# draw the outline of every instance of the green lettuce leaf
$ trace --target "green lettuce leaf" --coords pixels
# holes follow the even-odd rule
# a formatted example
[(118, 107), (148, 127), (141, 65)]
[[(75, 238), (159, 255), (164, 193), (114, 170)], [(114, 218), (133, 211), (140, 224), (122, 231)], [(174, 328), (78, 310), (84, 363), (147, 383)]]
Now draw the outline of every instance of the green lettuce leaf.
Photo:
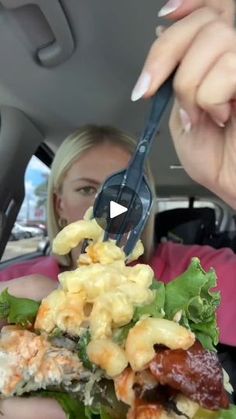
[[(86, 418), (91, 419), (120, 419), (124, 418), (122, 414), (122, 418), (113, 411), (115, 410), (110, 409), (107, 406), (101, 405), (99, 409), (95, 409), (88, 407), (85, 408), (85, 411), (87, 415)], [(112, 410), (112, 414), (111, 412)]]
[(85, 415), (87, 419), (92, 419), (98, 415), (99, 413), (98, 409), (95, 409), (91, 407), (86, 406), (84, 410), (85, 411)]
[(114, 333), (113, 340), (119, 344), (124, 345), (126, 339), (129, 331), (140, 318), (147, 316), (172, 320), (177, 312), (181, 313), (180, 324), (192, 330), (205, 349), (214, 350), (219, 340), (219, 332), (216, 320), (216, 310), (220, 303), (220, 293), (211, 290), (216, 286), (216, 275), (214, 270), (204, 271), (198, 258), (193, 258), (187, 270), (181, 275), (166, 285), (159, 281), (154, 280), (151, 287), (155, 294), (154, 300), (150, 304), (141, 306), (135, 308), (133, 319), (130, 323), (118, 329)]
[(231, 406), (229, 410), (221, 410), (218, 414), (217, 419), (235, 419), (236, 417), (236, 406)]
[(114, 418), (110, 415), (108, 410), (107, 407), (106, 407), (102, 405), (99, 409), (87, 408), (86, 409), (87, 412), (91, 412), (89, 416), (88, 417), (87, 415), (88, 419), (112, 419)]
[(195, 333), (197, 337), (202, 343), (206, 349), (213, 350), (219, 339), (219, 331), (216, 322), (216, 310), (220, 303), (220, 293), (211, 290), (216, 286), (216, 275), (214, 270), (204, 271), (198, 258), (193, 258), (191, 263), (185, 272), (174, 280), (167, 284), (165, 288), (165, 317), (169, 319), (173, 319), (176, 313), (181, 311), (182, 315), (180, 323), (189, 328)]
[(155, 295), (154, 300), (150, 304), (137, 307), (136, 307), (133, 318), (133, 322), (137, 322), (140, 318), (147, 315), (153, 317), (159, 318), (163, 318), (165, 314), (164, 308), (165, 306), (165, 287), (164, 283), (154, 280), (150, 288), (154, 291)]
[(125, 343), (130, 329), (134, 326), (136, 321), (131, 321), (131, 322), (119, 328), (113, 330), (112, 340), (116, 343), (121, 346), (124, 346)]
[(131, 322), (121, 327), (114, 330), (112, 340), (123, 347), (126, 340), (130, 329), (131, 329), (140, 318), (147, 316), (158, 318), (163, 318), (165, 313), (164, 314), (165, 292), (165, 287), (164, 283), (162, 283), (154, 279), (152, 284), (150, 288), (154, 291), (154, 299), (150, 304), (139, 306), (135, 308), (133, 318)]
[(73, 398), (70, 394), (63, 392), (56, 391), (38, 390), (40, 391), (30, 393), (31, 396), (38, 397), (52, 398), (56, 400), (59, 403), (63, 410), (66, 414), (66, 418), (69, 419), (86, 419), (90, 417), (88, 416), (87, 416), (85, 411), (85, 407), (82, 402), (81, 402), (77, 399)]
[(87, 331), (79, 338), (78, 344), (77, 342), (78, 355), (83, 364), (83, 366), (91, 371), (95, 371), (96, 367), (96, 365), (92, 363), (91, 362), (88, 357), (87, 352), (87, 346), (91, 339), (91, 336), (89, 330), (85, 330)]
[(63, 336), (65, 332), (59, 328), (57, 327), (55, 327), (53, 331), (50, 333), (49, 333), (48, 337), (49, 335), (49, 339), (55, 338), (58, 337), (63, 337)]
[(29, 396), (50, 398), (54, 399), (59, 403), (63, 410), (66, 414), (66, 419), (113, 419), (113, 416), (109, 413), (109, 409), (106, 405), (101, 405), (97, 408), (86, 406), (79, 400), (71, 395), (71, 394), (59, 391), (43, 390), (38, 390), (27, 395)]
[(92, 419), (98, 417), (99, 417), (99, 410), (101, 409), (91, 407), (89, 406), (85, 406), (85, 415), (87, 419)]
[[(114, 416), (110, 412), (108, 407), (103, 405), (97, 408), (85, 406), (84, 407), (83, 403), (69, 394), (64, 392), (54, 391), (41, 390), (34, 392), (30, 393), (29, 396), (41, 397), (52, 398), (58, 401), (63, 410), (66, 414), (66, 419), (110, 419), (117, 418), (117, 417), (114, 411)], [(231, 405), (228, 410), (220, 410), (219, 412), (215, 412), (200, 408), (195, 415), (194, 419), (236, 419), (236, 406)]]
[(100, 418), (103, 419), (112, 419), (112, 417), (109, 413), (106, 407), (105, 406), (101, 406), (100, 411)]
[(231, 405), (229, 409), (227, 410), (220, 410), (219, 412), (215, 412), (207, 410), (200, 408), (197, 412), (194, 417), (194, 419), (235, 419), (236, 417), (236, 406)]
[(215, 346), (216, 346), (219, 340), (219, 331), (217, 325), (216, 317), (214, 314), (211, 321), (203, 323), (197, 323), (189, 322), (191, 330), (195, 333), (199, 341), (200, 341), (204, 348), (211, 350), (215, 350)]
[(40, 302), (35, 301), (27, 298), (21, 298), (15, 297), (9, 294), (6, 288), (0, 295), (0, 319), (7, 320), (8, 323), (21, 325), (23, 327), (33, 324), (39, 308)]

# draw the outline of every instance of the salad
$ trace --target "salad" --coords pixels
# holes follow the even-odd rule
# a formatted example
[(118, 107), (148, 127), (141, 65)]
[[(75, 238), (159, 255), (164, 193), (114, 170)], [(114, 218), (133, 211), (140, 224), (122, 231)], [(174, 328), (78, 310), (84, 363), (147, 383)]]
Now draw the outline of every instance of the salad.
[[(230, 404), (229, 394), (233, 391), (227, 375), (220, 365), (216, 351), (219, 335), (216, 319), (216, 310), (220, 303), (220, 294), (214, 290), (217, 279), (214, 270), (204, 271), (198, 258), (193, 258), (186, 272), (166, 285), (154, 277), (153, 271), (148, 265), (137, 263), (131, 266), (127, 263), (123, 250), (111, 242), (102, 242), (103, 231), (94, 220), (84, 219), (65, 227), (54, 240), (53, 249), (55, 253), (66, 254), (86, 238), (90, 240), (85, 252), (79, 256), (77, 269), (59, 274), (59, 287), (41, 301), (13, 297), (5, 289), (0, 295), (0, 318), (8, 322), (2, 329), (0, 337), (0, 398), (24, 395), (55, 398), (60, 404), (69, 418), (133, 419), (158, 418), (230, 419), (236, 417), (236, 407)], [(140, 241), (128, 261), (134, 261), (143, 253), (143, 247)]]

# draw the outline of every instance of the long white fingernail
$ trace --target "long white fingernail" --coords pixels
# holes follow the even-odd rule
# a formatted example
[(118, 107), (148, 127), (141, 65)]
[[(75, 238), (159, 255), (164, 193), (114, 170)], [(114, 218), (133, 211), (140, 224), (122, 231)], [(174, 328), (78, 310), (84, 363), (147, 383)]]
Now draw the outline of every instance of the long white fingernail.
[(215, 123), (221, 128), (225, 128), (226, 124), (227, 123), (222, 122), (219, 120), (214, 118)]
[(149, 73), (145, 72), (142, 72), (133, 90), (131, 95), (131, 99), (132, 101), (136, 101), (140, 99), (148, 90), (151, 82), (151, 77)]
[(158, 13), (158, 17), (163, 17), (175, 11), (182, 5), (183, 1), (184, 0), (169, 0), (160, 10)]
[(187, 112), (182, 108), (180, 108), (179, 111), (179, 113), (182, 125), (185, 132), (188, 133), (191, 131), (192, 125), (191, 120)]
[(162, 25), (158, 25), (155, 30), (155, 33), (158, 39), (162, 34), (163, 34), (166, 29), (166, 27)]

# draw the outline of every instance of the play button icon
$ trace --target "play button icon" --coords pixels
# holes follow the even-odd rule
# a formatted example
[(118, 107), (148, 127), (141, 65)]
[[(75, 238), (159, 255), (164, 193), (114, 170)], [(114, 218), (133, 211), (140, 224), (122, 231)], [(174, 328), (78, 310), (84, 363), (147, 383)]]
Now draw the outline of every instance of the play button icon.
[(116, 202), (112, 201), (110, 201), (110, 217), (111, 219), (116, 217), (126, 212), (127, 212), (128, 209), (124, 206)]
[(128, 187), (119, 185), (118, 184), (103, 188), (101, 193), (99, 193), (94, 203), (93, 210), (93, 214), (98, 224), (107, 232), (111, 235), (115, 235), (118, 233), (127, 233), (133, 230), (139, 223), (142, 218), (143, 210), (142, 202), (137, 193)]

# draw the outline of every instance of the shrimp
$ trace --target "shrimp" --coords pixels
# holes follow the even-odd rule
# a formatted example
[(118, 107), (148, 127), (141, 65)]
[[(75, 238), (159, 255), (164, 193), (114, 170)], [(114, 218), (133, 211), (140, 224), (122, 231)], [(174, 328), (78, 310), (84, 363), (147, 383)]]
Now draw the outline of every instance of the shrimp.
[(129, 409), (127, 417), (127, 419), (174, 419), (174, 417), (173, 416), (169, 416), (168, 414), (164, 412), (164, 408), (161, 405), (142, 403), (144, 404), (139, 404), (133, 408)]
[(133, 388), (133, 387), (135, 380), (135, 372), (130, 369), (132, 368), (126, 368), (120, 375), (114, 378), (114, 382), (115, 392), (118, 400), (120, 400), (126, 404), (132, 406), (134, 403), (135, 398), (135, 394)]
[(120, 374), (127, 366), (128, 362), (124, 351), (119, 345), (115, 343), (110, 339), (105, 338), (103, 339), (95, 339), (90, 341), (87, 347), (87, 354), (91, 362), (97, 365), (106, 371), (107, 375), (111, 377), (114, 377)]
[(134, 406), (135, 400), (135, 386), (137, 386), (141, 389), (144, 394), (147, 391), (154, 389), (157, 385), (157, 381), (155, 377), (154, 377), (149, 370), (144, 370), (140, 372), (134, 372), (129, 366), (118, 376), (114, 378), (114, 383), (117, 399), (122, 401), (128, 405)]
[(126, 341), (125, 350), (127, 358), (133, 370), (138, 371), (142, 370), (153, 358), (155, 354), (154, 345), (157, 344), (162, 344), (171, 349), (187, 349), (192, 346), (195, 340), (195, 335), (189, 330), (175, 322), (170, 320), (155, 318), (147, 318), (140, 321), (130, 330)]
[(141, 399), (136, 399), (134, 388), (136, 383), (139, 383), (143, 388), (144, 392), (154, 388), (157, 384), (156, 380), (148, 370), (145, 370), (141, 372), (134, 372), (129, 366), (118, 376), (114, 378), (114, 386), (117, 399), (120, 400), (131, 407), (128, 412), (127, 419), (176, 419), (184, 417), (193, 418), (199, 408), (199, 404), (193, 401), (181, 394), (177, 395), (174, 400), (179, 411), (183, 413), (183, 415), (177, 415), (174, 411), (168, 410), (168, 413), (162, 404), (147, 402)]

